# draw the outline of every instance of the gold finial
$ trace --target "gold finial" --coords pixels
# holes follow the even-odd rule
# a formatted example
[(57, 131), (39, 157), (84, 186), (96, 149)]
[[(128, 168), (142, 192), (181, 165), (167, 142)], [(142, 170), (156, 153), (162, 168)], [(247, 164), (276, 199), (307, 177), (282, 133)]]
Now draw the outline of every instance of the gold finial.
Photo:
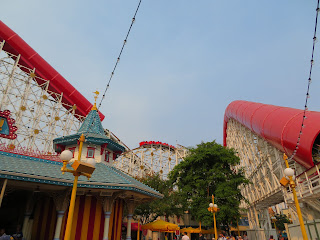
[(99, 91), (94, 91), (96, 92), (92, 92), (96, 95), (94, 96), (95, 102), (91, 110), (98, 110), (96, 106), (96, 102), (99, 94)]

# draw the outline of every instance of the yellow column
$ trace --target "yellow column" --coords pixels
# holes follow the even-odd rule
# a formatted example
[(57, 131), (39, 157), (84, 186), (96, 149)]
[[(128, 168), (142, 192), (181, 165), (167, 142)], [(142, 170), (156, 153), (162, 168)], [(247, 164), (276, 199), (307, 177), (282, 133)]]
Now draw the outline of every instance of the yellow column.
[[(301, 230), (303, 238), (303, 240), (308, 240), (308, 239), (304, 223), (300, 207), (297, 196), (295, 188), (292, 188), (292, 190), (294, 197), (295, 204), (297, 211), (298, 216)], [(292, 178), (293, 177), (290, 177), (290, 181)]]
[[(214, 224), (215, 238), (217, 240), (218, 238), (217, 230), (216, 223), (215, 212), (215, 208), (213, 211)], [(214, 195), (212, 195), (212, 202), (214, 205)]]
[(213, 213), (214, 223), (214, 227), (215, 235), (215, 239), (218, 239), (217, 228), (216, 227), (216, 223), (215, 212)]
[[(293, 180), (292, 176), (289, 176), (290, 182), (290, 187), (291, 187), (294, 198), (296, 208), (300, 225), (301, 230), (303, 238), (303, 240), (308, 240), (308, 239), (304, 223), (300, 207), (297, 196), (295, 188), (295, 182)], [(284, 154), (284, 157), (283, 157), (285, 161), (286, 167), (289, 168), (289, 166), (286, 154)]]
[(78, 161), (81, 161), (81, 156), (83, 144), (84, 140), (85, 142), (85, 138), (84, 134), (82, 134), (79, 139), (80, 142), (79, 147), (78, 157)]
[(76, 173), (74, 173), (74, 181), (73, 186), (70, 203), (69, 209), (67, 222), (65, 234), (64, 240), (70, 240), (71, 235), (71, 231), (73, 218), (75, 202), (76, 199), (77, 183), (79, 175)]

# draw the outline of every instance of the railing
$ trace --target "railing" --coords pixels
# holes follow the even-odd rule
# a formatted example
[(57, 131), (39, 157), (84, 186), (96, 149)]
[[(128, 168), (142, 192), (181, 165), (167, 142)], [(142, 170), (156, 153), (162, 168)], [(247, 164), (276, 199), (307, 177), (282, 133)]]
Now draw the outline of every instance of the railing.
[[(316, 197), (318, 194), (320, 198), (320, 173), (318, 165), (317, 165), (312, 168), (306, 171), (298, 176), (297, 177), (295, 181), (296, 182), (296, 186), (297, 196), (300, 198)], [(292, 188), (288, 188), (285, 192), (285, 198), (290, 201), (293, 201), (293, 197), (291, 189)]]
[(10, 144), (0, 143), (0, 151), (5, 152), (11, 153), (19, 155), (27, 156), (44, 159), (53, 161), (57, 161), (61, 162), (61, 160), (57, 154), (55, 153), (53, 153), (41, 151), (30, 149), (24, 147), (18, 146), (13, 145), (15, 144)]

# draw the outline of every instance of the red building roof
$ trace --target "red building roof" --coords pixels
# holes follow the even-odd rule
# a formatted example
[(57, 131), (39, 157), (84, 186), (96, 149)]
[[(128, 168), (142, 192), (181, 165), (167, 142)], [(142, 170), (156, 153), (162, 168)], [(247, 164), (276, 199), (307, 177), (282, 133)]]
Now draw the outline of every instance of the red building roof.
[[(224, 119), (224, 146), (226, 146), (227, 129), (227, 125), (230, 118), (234, 119), (267, 141), (281, 151), (290, 156), (294, 151), (301, 127), (303, 114), (303, 110), (290, 108), (245, 101), (235, 101), (230, 103), (226, 109)], [(312, 158), (312, 148), (315, 140), (320, 132), (320, 112), (307, 111), (305, 120), (298, 151), (294, 158), (295, 161), (307, 168), (314, 166)]]

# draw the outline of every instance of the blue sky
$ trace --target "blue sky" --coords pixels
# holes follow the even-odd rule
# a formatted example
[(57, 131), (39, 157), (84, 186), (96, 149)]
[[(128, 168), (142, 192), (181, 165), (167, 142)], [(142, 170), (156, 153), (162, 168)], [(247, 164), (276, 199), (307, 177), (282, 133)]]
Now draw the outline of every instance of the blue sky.
[[(211, 141), (215, 139), (221, 144), (224, 111), (228, 104), (234, 100), (245, 100), (303, 109), (310, 64), (315, 17), (316, 1), (280, 0), (257, 1), (221, 0), (163, 0), (159, 1), (143, 0), (127, 44), (101, 110), (107, 116), (102, 125), (112, 131), (131, 148), (137, 147), (140, 141), (151, 140), (166, 142), (173, 145), (177, 143), (186, 146), (193, 146), (203, 141)], [(13, 0), (1, 2), (1, 20), (16, 32), (74, 86), (92, 102), (94, 90), (104, 90), (139, 0), (97, 0), (93, 1), (73, 0), (63, 1)], [(320, 78), (319, 65), (320, 41), (316, 46), (313, 80), (311, 87), (310, 110), (320, 111)]]

